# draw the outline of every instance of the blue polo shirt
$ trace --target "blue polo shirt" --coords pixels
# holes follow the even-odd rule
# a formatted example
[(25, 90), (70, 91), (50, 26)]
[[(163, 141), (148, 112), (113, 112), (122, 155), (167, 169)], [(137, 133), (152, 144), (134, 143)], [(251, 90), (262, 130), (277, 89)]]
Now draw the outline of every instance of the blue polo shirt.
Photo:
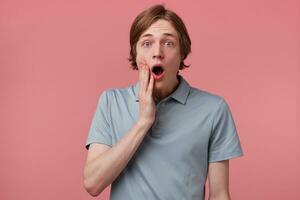
[[(178, 75), (179, 80), (179, 84), (176, 90), (170, 95), (159, 102), (156, 107), (156, 119), (135, 154), (124, 169), (111, 186), (111, 200), (172, 200), (176, 199), (193, 200), (195, 199), (204, 200), (205, 184), (207, 176), (209, 162), (213, 162), (231, 159), (243, 155), (243, 153), (232, 115), (228, 106), (223, 98), (205, 91), (192, 87), (188, 83), (181, 75)], [(129, 130), (137, 121), (139, 116), (139, 104), (138, 100), (139, 82), (126, 88), (112, 89), (105, 90), (100, 96), (90, 129), (86, 143), (87, 150), (91, 143), (99, 143), (111, 146), (115, 145)]]

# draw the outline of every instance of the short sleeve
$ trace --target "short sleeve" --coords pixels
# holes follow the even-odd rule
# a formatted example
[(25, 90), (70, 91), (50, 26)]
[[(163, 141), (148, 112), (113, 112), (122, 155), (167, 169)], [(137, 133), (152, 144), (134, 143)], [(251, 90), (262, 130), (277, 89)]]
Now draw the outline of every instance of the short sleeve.
[(243, 156), (243, 151), (241, 147), (240, 141), (237, 133), (235, 124), (230, 110), (226, 102), (222, 98), (217, 111), (214, 117), (211, 136), (209, 142), (208, 162), (213, 162), (231, 159), (236, 157)]
[(109, 112), (109, 108), (108, 91), (104, 91), (100, 96), (92, 121), (86, 143), (86, 149), (89, 149), (89, 145), (92, 143), (98, 143), (105, 144), (111, 146), (112, 146), (112, 141), (110, 125), (109, 117), (108, 116)]

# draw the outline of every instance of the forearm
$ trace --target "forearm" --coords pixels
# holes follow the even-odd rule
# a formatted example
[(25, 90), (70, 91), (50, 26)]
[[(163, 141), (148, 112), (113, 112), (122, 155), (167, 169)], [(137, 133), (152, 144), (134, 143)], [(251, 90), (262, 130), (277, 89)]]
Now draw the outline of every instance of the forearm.
[(227, 192), (222, 193), (217, 195), (214, 195), (210, 194), (208, 200), (231, 200), (230, 194)]
[(141, 121), (138, 121), (124, 136), (118, 143), (108, 150), (103, 153), (98, 157), (87, 164), (84, 170), (85, 180), (90, 189), (92, 196), (97, 196), (99, 194), (118, 177), (121, 172), (125, 167), (128, 163), (140, 145), (150, 126), (149, 124)]

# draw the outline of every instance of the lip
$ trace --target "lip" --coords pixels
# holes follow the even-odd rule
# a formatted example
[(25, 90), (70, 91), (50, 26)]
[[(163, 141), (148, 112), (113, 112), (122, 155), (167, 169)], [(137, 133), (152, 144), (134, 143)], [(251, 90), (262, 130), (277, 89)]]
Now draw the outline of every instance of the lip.
[[(163, 65), (157, 64), (155, 65), (153, 65), (151, 69), (151, 73), (153, 76), (155, 81), (159, 81), (160, 80), (164, 77), (165, 73), (165, 71), (163, 67), (161, 66)], [(163, 68), (163, 72), (159, 75), (156, 74), (152, 72), (153, 67), (156, 67), (154, 66), (159, 66)]]
[(158, 81), (162, 79), (165, 73), (165, 71), (159, 75), (157, 75), (152, 72), (151, 73), (156, 81)]
[(157, 64), (153, 64), (151, 68), (151, 73), (153, 69), (155, 66), (158, 66), (164, 69), (163, 65), (159, 63)]

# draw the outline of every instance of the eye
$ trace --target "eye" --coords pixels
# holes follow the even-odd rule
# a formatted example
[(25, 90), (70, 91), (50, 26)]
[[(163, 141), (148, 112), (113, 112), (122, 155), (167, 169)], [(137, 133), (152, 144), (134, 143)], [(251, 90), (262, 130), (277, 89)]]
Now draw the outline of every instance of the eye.
[(170, 41), (166, 41), (165, 44), (166, 46), (173, 47), (174, 46), (174, 42)]
[(143, 47), (150, 47), (151, 45), (150, 41), (144, 41), (142, 44)]

